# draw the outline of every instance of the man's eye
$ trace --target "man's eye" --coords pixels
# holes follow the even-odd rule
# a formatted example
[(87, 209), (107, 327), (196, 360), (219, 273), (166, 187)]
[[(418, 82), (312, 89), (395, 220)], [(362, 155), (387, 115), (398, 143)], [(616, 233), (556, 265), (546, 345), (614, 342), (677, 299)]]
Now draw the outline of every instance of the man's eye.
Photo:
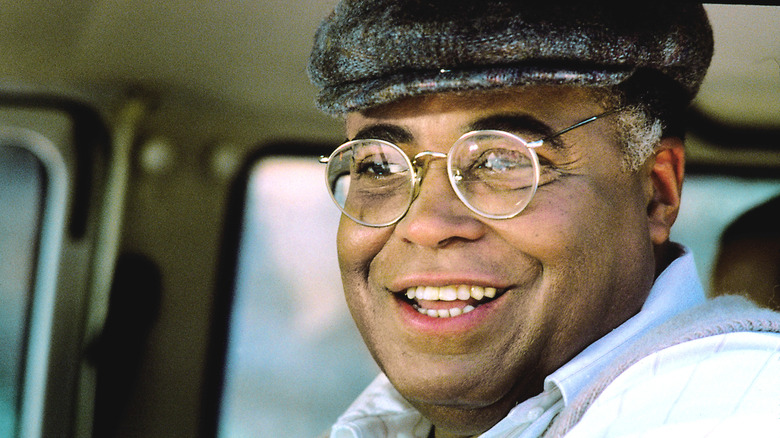
[(360, 177), (371, 177), (376, 178), (396, 175), (403, 172), (405, 168), (401, 164), (378, 160), (365, 159), (355, 164), (355, 174)]
[(510, 177), (515, 172), (533, 169), (532, 161), (525, 155), (521, 152), (507, 149), (491, 150), (483, 152), (470, 166), (471, 171), (486, 172), (497, 174), (505, 174)]
[(518, 164), (514, 158), (506, 155), (509, 155), (505, 152), (500, 153), (493, 151), (483, 155), (481, 160), (475, 163), (477, 169), (478, 168), (489, 169), (493, 171), (500, 172), (515, 168)]

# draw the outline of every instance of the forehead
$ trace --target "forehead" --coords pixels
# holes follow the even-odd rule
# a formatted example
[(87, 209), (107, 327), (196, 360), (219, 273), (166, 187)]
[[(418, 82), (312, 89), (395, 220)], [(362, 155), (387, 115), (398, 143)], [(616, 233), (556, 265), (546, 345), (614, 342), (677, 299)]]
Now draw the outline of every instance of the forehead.
[(383, 123), (396, 124), (424, 129), (440, 129), (458, 123), (465, 125), (479, 118), (499, 113), (526, 114), (553, 124), (579, 121), (583, 116), (590, 116), (600, 111), (604, 93), (593, 89), (578, 87), (550, 86), (534, 86), (485, 91), (471, 91), (452, 93), (441, 93), (409, 98), (359, 112), (349, 113), (346, 118), (346, 129), (348, 136), (352, 136), (359, 130), (367, 125)]

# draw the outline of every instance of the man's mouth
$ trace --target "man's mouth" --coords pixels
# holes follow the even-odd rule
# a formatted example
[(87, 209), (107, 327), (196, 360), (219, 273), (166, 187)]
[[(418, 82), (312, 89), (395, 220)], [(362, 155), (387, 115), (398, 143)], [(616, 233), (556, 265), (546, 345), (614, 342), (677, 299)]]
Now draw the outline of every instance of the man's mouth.
[(461, 285), (441, 286), (420, 286), (408, 288), (402, 298), (420, 313), (434, 318), (445, 318), (456, 317), (471, 312), (477, 307), (493, 300), (504, 292), (492, 287)]

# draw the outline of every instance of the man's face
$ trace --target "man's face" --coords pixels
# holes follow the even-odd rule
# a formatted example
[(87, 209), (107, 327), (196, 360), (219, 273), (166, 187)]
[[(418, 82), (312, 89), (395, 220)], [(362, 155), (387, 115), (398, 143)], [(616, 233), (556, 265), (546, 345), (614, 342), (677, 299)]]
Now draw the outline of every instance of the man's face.
[[(462, 204), (448, 182), (444, 160), (432, 161), (416, 198), (406, 216), (393, 226), (382, 228), (364, 227), (343, 216), (338, 233), (338, 252), (348, 306), (373, 356), (399, 392), (441, 429), (461, 433), (480, 433), (499, 421), (517, 402), (541, 392), (543, 379), (581, 350), (638, 311), (651, 286), (654, 273), (653, 250), (648, 231), (647, 209), (653, 192), (647, 166), (636, 172), (625, 172), (612, 118), (608, 117), (564, 134), (558, 147), (547, 144), (537, 149), (542, 167), (540, 185), (531, 203), (519, 216), (505, 220), (489, 220), (475, 214)], [(475, 128), (508, 130), (531, 141), (542, 137), (543, 131), (554, 132), (606, 110), (584, 89), (557, 87), (532, 87), (508, 91), (444, 94), (407, 100), (346, 117), (347, 137), (372, 137), (394, 142), (411, 157), (422, 151), (446, 152), (461, 135)], [(449, 287), (474, 286), (478, 298), (481, 288), (495, 288), (497, 297), (449, 301), (406, 298), (407, 290), (425, 285), (438, 292)], [(468, 306), (475, 309), (454, 317), (431, 317), (428, 310), (458, 313)]]

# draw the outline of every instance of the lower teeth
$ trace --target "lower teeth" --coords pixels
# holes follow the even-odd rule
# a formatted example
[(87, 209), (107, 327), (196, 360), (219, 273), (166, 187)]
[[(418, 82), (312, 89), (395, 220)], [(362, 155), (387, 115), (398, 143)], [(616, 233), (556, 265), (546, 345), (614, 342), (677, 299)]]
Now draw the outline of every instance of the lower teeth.
[(468, 313), (475, 309), (475, 306), (467, 305), (462, 308), (440, 309), (426, 309), (419, 306), (415, 304), (413, 306), (419, 313), (424, 314), (431, 317), (442, 318), (446, 318), (458, 316)]

